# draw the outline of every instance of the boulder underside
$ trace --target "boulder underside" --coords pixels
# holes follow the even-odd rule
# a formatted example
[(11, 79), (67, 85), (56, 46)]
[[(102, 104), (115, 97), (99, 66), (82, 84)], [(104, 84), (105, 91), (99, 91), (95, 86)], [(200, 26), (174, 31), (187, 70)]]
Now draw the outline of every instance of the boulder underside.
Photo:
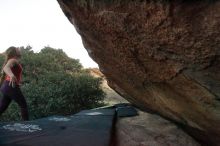
[(107, 78), (110, 86), (130, 102), (143, 109), (149, 109), (179, 124), (191, 135), (202, 143), (213, 145), (220, 145), (220, 56), (220, 1), (216, 0), (191, 1), (185, 0), (162, 0), (158, 1), (150, 0), (138, 0), (136, 1), (128, 0), (59, 0), (58, 1), (63, 11), (69, 20), (75, 27), (78, 32), (82, 36), (83, 43), (89, 54), (99, 65), (101, 71)]

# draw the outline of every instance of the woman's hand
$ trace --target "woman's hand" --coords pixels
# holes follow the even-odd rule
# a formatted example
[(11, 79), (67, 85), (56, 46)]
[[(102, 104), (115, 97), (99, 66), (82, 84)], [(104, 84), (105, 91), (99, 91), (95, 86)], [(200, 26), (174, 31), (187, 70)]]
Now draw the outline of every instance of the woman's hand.
[(3, 70), (10, 78), (9, 86), (15, 87), (15, 86), (17, 79), (13, 73), (11, 69), (11, 66), (12, 68), (15, 64), (19, 64), (18, 63), (16, 59), (9, 59), (5, 66), (4, 65)]
[(17, 78), (13, 75), (9, 77), (11, 78), (10, 79), (9, 86), (12, 86), (14, 88), (16, 84)]

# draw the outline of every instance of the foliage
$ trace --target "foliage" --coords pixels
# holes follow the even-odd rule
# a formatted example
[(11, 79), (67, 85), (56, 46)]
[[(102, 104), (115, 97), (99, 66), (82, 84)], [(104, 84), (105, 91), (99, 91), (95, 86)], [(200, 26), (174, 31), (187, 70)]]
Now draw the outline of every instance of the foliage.
[[(26, 98), (31, 119), (41, 118), (42, 117), (52, 115), (66, 115), (73, 114), (83, 109), (95, 108), (102, 105), (105, 96), (104, 92), (100, 89), (101, 79), (99, 78), (95, 78), (93, 77), (83, 70), (82, 66), (78, 60), (69, 58), (61, 49), (56, 50), (47, 46), (38, 53), (34, 53), (29, 45), (27, 48), (22, 47), (22, 58), (21, 62), (23, 65), (23, 85), (20, 87), (23, 93)], [(13, 103), (1, 117), (1, 121), (16, 120), (20, 120), (20, 115), (19, 117), (20, 112), (17, 104)]]

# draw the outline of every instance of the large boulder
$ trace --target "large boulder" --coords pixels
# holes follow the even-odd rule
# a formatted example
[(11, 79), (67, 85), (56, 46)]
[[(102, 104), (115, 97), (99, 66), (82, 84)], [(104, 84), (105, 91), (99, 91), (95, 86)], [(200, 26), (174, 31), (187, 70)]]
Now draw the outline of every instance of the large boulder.
[(111, 87), (132, 103), (143, 109), (149, 109), (179, 124), (188, 132), (198, 140), (209, 145), (220, 145), (220, 51), (220, 1), (216, 0), (196, 0), (192, 1), (186, 0), (105, 0), (58, 0), (62, 10), (81, 36), (85, 47), (92, 58), (98, 63), (101, 70), (107, 78)]

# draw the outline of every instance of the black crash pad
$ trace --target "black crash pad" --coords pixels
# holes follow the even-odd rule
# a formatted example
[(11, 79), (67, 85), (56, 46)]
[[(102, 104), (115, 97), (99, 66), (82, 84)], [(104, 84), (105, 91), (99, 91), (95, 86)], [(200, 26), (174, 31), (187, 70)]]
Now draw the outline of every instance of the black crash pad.
[(21, 122), (4, 122), (0, 123), (0, 146), (108, 146), (110, 143), (112, 131), (116, 118), (116, 114), (118, 118), (128, 116), (137, 116), (137, 111), (130, 104), (117, 104), (117, 105), (89, 110), (84, 110), (74, 115), (65, 117), (63, 116), (53, 116), (35, 120), (31, 121)]
[[(108, 146), (110, 141), (112, 125), (115, 112), (115, 109), (104, 109), (100, 110), (96, 110), (95, 113), (103, 113), (100, 115), (84, 115), (85, 111), (80, 114), (75, 115), (67, 117), (57, 116), (49, 117), (32, 121), (25, 122), (21, 122), (1, 123), (0, 126), (0, 145), (3, 146)], [(13, 131), (17, 128), (18, 131)]]
[(137, 116), (138, 114), (137, 110), (130, 104), (128, 103), (118, 103), (120, 104), (115, 104), (114, 106), (116, 110), (118, 118), (119, 117), (124, 117)]

